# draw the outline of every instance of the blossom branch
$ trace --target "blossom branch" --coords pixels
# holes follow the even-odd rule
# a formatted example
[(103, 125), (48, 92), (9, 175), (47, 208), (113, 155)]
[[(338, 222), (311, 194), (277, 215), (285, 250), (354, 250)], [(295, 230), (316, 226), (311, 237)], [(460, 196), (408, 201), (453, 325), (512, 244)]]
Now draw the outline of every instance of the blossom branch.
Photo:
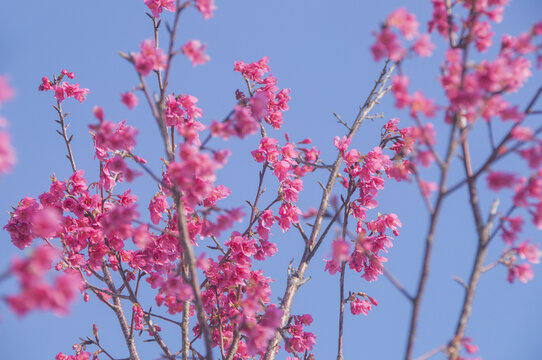
[(422, 300), (430, 269), (430, 263), (436, 228), (441, 208), (446, 192), (446, 183), (452, 158), (458, 144), (455, 139), (457, 116), (450, 130), (449, 140), (447, 150), (447, 154), (444, 162), (445, 166), (441, 168), (439, 187), (439, 191), (436, 202), (430, 217), (428, 233), (425, 241), (424, 256), (422, 266), (422, 271), (414, 298), (407, 343), (407, 347), (405, 355), (405, 360), (412, 360), (412, 355), (417, 327), (417, 324)]
[(459, 348), (461, 339), (463, 339), (469, 317), (472, 310), (472, 304), (477, 286), (484, 267), (484, 263), (487, 253), (489, 239), (489, 235), (499, 203), (497, 198), (493, 203), (487, 223), (482, 219), (475, 179), (471, 177), (473, 173), (468, 140), (462, 143), (463, 155), (463, 162), (465, 169), (466, 175), (468, 179), (469, 199), (476, 227), (478, 238), (478, 244), (473, 267), (467, 287), (461, 312), (455, 333), (448, 349), (448, 355), (450, 360), (456, 360), (459, 355)]
[[(513, 138), (513, 132), (517, 127), (521, 125), (522, 121), (517, 121), (511, 128), (499, 143), (499, 144), (494, 147), (492, 152), (480, 168), (474, 172), (471, 176), (474, 179), (476, 179), (482, 174), (497, 160), (512, 152), (513, 151), (509, 151), (503, 152), (506, 147), (507, 142)], [(527, 106), (524, 112), (526, 115), (531, 113), (533, 108), (536, 103), (538, 99), (542, 94), (542, 87), (540, 87), (535, 94)], [(462, 180), (453, 186), (447, 191), (447, 195), (452, 193), (461, 187), (469, 181), (469, 178), (465, 178), (467, 179)]]
[[(312, 257), (317, 249), (317, 245), (316, 240), (319, 236), (323, 220), (328, 204), (342, 161), (342, 157), (339, 153), (334, 163), (329, 177), (311, 233), (308, 244), (305, 249), (299, 264), (294, 273), (288, 277), (287, 284), (284, 295), (282, 298), (280, 307), (283, 311), (282, 321), (282, 328), (286, 325), (290, 316), (290, 312), (294, 297), (302, 283), (306, 271)], [(351, 139), (358, 130), (363, 121), (372, 109), (378, 102), (391, 88), (386, 86), (388, 81), (396, 65), (389, 66), (390, 61), (386, 61), (380, 75), (363, 106), (362, 106), (352, 125), (347, 137)], [(277, 331), (269, 344), (263, 359), (270, 360), (275, 358), (281, 338), (280, 333)]]
[[(341, 265), (340, 285), (339, 294), (340, 299), (339, 310), (339, 314), (338, 347), (337, 360), (343, 360), (343, 333), (344, 315), (345, 299), (344, 286), (345, 278), (346, 260), (342, 260)], [(343, 201), (344, 213), (342, 228), (342, 237), (344, 241), (347, 232), (348, 218), (350, 210), (350, 199), (355, 190), (353, 183), (352, 178), (350, 178), (348, 191), (346, 200)]]
[[(130, 355), (130, 360), (139, 360), (139, 356), (136, 347), (134, 339), (133, 334), (130, 333), (130, 328), (127, 322), (122, 306), (121, 301), (119, 297), (113, 297), (113, 304), (112, 308), (117, 318), (125, 339), (126, 344), (128, 348)], [(113, 279), (105, 263), (102, 266), (102, 271), (107, 284), (109, 288), (114, 293), (116, 290)]]

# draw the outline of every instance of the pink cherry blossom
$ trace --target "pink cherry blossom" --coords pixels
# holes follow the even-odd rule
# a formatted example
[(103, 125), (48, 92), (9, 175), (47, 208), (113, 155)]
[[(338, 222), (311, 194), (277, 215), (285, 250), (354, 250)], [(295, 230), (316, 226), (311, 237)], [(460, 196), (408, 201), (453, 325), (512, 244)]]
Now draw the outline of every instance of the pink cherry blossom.
[(380, 33), (373, 33), (377, 41), (371, 46), (371, 50), (375, 61), (378, 61), (383, 58), (388, 58), (393, 61), (399, 61), (406, 55), (406, 51), (401, 45), (396, 35), (388, 28), (383, 28)]
[(361, 300), (357, 298), (356, 299), (350, 302), (350, 306), (351, 312), (353, 315), (357, 315), (362, 314), (366, 316), (367, 316), (369, 311), (372, 309), (372, 305), (370, 301), (366, 300)]
[(517, 182), (515, 174), (498, 171), (494, 172), (490, 172), (487, 178), (488, 185), (490, 189), (497, 191), (507, 187), (510, 188), (514, 186)]
[(9, 101), (14, 97), (15, 92), (13, 88), (8, 84), (8, 80), (7, 76), (3, 75), (0, 75), (0, 108), (4, 102)]
[(121, 94), (121, 102), (125, 105), (130, 109), (133, 109), (138, 104), (138, 100), (134, 93), (132, 92), (126, 92)]
[(402, 34), (407, 40), (411, 40), (418, 35), (418, 30), (419, 24), (416, 19), (415, 15), (407, 12), (406, 8), (400, 8), (393, 11), (388, 17), (386, 21), (386, 25), (399, 29)]
[(214, 4), (214, 0), (195, 0), (196, 8), (200, 11), (204, 18), (204, 19), (208, 19), (212, 17), (213, 15), (213, 11), (217, 9), (215, 5)]
[(166, 65), (167, 57), (160, 48), (156, 48), (154, 40), (146, 40), (141, 43), (141, 52), (132, 55), (134, 62), (135, 68), (141, 75), (146, 76), (152, 71), (156, 71), (163, 70)]
[(200, 65), (204, 64), (210, 60), (209, 55), (205, 54), (206, 45), (201, 43), (199, 40), (188, 40), (181, 48), (184, 55), (187, 56), (192, 63), (193, 66)]
[(11, 141), (10, 136), (7, 132), (0, 131), (0, 174), (6, 173), (10, 171), (13, 167), (15, 163), (16, 158), (15, 157), (15, 151), (11, 145)]
[(421, 34), (423, 35), (419, 36), (414, 45), (413, 48), (417, 54), (423, 57), (427, 57), (431, 56), (432, 52), (435, 48), (435, 44), (431, 43), (429, 34)]
[(508, 276), (508, 282), (513, 283), (516, 278), (520, 281), (526, 283), (534, 278), (534, 273), (531, 269), (531, 264), (526, 263), (519, 265), (513, 265), (509, 267)]
[(171, 12), (175, 12), (176, 10), (175, 0), (144, 0), (145, 5), (150, 9), (152, 13), (155, 18), (158, 18), (163, 10), (166, 10)]

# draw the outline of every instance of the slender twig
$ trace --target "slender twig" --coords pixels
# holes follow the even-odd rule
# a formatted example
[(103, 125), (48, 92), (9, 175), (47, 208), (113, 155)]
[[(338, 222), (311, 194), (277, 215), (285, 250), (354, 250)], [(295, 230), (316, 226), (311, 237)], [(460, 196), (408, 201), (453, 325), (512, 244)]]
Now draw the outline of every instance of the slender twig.
[(442, 345), (438, 347), (437, 347), (418, 357), (414, 360), (426, 360), (439, 353), (446, 350), (447, 346), (446, 345)]
[(169, 322), (178, 326), (179, 326), (183, 325), (179, 322), (168, 318), (151, 312), (152, 311), (142, 311), (147, 315), (161, 319)]
[(71, 142), (73, 138), (73, 134), (70, 138), (69, 136), (68, 138), (67, 129), (69, 125), (65, 123), (65, 118), (67, 114), (63, 113), (61, 102), (57, 100), (57, 105), (52, 107), (57, 111), (59, 118), (56, 122), (60, 125), (61, 131), (56, 130), (58, 134), (64, 139), (68, 153), (66, 156), (70, 162), (71, 167), (73, 172), (77, 171), (75, 160), (71, 147)]
[(87, 341), (92, 344), (98, 347), (102, 353), (106, 355), (109, 359), (113, 360), (117, 360), (107, 352), (101, 345), (98, 340), (94, 340), (89, 337), (87, 337)]
[(414, 298), (407, 291), (402, 284), (398, 281), (396, 277), (395, 277), (385, 268), (384, 267), (383, 272), (386, 278), (392, 283), (394, 287), (404, 295), (410, 302), (414, 302)]
[(337, 360), (344, 360), (343, 353), (343, 337), (344, 315), (345, 302), (344, 295), (344, 286), (346, 265), (346, 261), (342, 261), (341, 266), (340, 284), (339, 291), (340, 295), (339, 312), (339, 324), (338, 341), (338, 345)]
[[(344, 287), (346, 267), (346, 261), (342, 259), (341, 264), (341, 270), (339, 292), (340, 290), (339, 296), (340, 300), (339, 307), (339, 318), (338, 341), (338, 345), (337, 360), (343, 360), (343, 337), (344, 319), (345, 297)], [(344, 212), (342, 226), (342, 238), (344, 242), (346, 236), (348, 223), (348, 219), (350, 210), (350, 201), (351, 197), (355, 190), (354, 182), (351, 176), (350, 177), (349, 186), (346, 199), (343, 203)]]

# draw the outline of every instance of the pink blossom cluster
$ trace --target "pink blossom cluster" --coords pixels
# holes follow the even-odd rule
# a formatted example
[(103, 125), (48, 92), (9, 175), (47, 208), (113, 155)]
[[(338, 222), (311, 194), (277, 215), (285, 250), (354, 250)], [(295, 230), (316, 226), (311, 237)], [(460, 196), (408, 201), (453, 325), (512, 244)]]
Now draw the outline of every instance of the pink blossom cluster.
[(130, 109), (132, 109), (136, 107), (138, 103), (138, 100), (135, 94), (134, 93), (129, 91), (121, 94), (121, 102)]
[(404, 128), (402, 132), (403, 136), (407, 143), (413, 144), (413, 157), (416, 163), (421, 165), (424, 167), (428, 167), (435, 161), (435, 157), (432, 148), (436, 143), (436, 132), (432, 123), (427, 123), (421, 126), (415, 126)]
[[(26, 260), (14, 260), (11, 270), (21, 285), (21, 293), (7, 297), (8, 305), (21, 316), (36, 308), (65, 313), (79, 290), (88, 302), (90, 292), (112, 307), (112, 299), (130, 303), (133, 330), (146, 331), (155, 338), (161, 327), (151, 324), (137, 297), (141, 279), (152, 288), (155, 305), (172, 316), (186, 311), (189, 318), (198, 315), (193, 331), (195, 338), (203, 337), (205, 328), (210, 331), (212, 345), (226, 353), (235, 348), (234, 358), (240, 360), (262, 357), (280, 327), (285, 352), (309, 359), (317, 337), (305, 329), (314, 321), (310, 314), (285, 316), (285, 311), (272, 302), (271, 280), (257, 265), (277, 253), (277, 245), (270, 240), (274, 224), (284, 232), (297, 226), (305, 239), (305, 256), (314, 246), (303, 233), (299, 216), (310, 218), (318, 213), (312, 209), (303, 214), (298, 205), (304, 177), (321, 166), (320, 153), (308, 138), (296, 143), (286, 134), (284, 144), (266, 132), (266, 124), (280, 130), (290, 97), (290, 89), (279, 89), (265, 57), (254, 63), (235, 62), (234, 70), (241, 73), (248, 86), (247, 94), (238, 90), (232, 113), (222, 122), (213, 121), (208, 140), (199, 141), (205, 126), (198, 120), (204, 115), (195, 96), (166, 92), (167, 81), (159, 80), (160, 93), (151, 106), (168, 145), (168, 159), (163, 161), (161, 177), (145, 167), (145, 160), (134, 155), (137, 130), (125, 123), (106, 121), (102, 108), (93, 110), (98, 123), (90, 126), (99, 165), (99, 179), (89, 183), (83, 170), (76, 171), (63, 182), (53, 177), (50, 189), (36, 198), (24, 197), (13, 211), (6, 227), (14, 244), (21, 250), (43, 240)], [(529, 179), (507, 171), (488, 169), (487, 184), (492, 191), (512, 190), (514, 206), (531, 215), (534, 226), (542, 229), (542, 145), (531, 128), (520, 125), (526, 115), (503, 97), (518, 90), (532, 74), (527, 56), (541, 51), (534, 41), (542, 32), (542, 23), (518, 37), (505, 36), (497, 58), (467, 65), (461, 55), (468, 40), (482, 53), (491, 45), (493, 36), (489, 21), (500, 21), (506, 0), (466, 1), (456, 3), (475, 10), (460, 22), (464, 31), (473, 32), (447, 52), (440, 80), (450, 104), (444, 108), (447, 120), (459, 114), (472, 124), (479, 116), (489, 122), (494, 117), (515, 122), (509, 139), (519, 145), (514, 149), (532, 171)], [(338, 178), (347, 192), (345, 215), (355, 218), (356, 234), (347, 240), (347, 231), (332, 241), (330, 258), (325, 260), (325, 268), (332, 276), (347, 266), (368, 281), (377, 280), (384, 270), (387, 254), (402, 225), (396, 213), (380, 214), (368, 219), (369, 211), (378, 207), (377, 197), (388, 179), (409, 180), (419, 164), (426, 167), (436, 162), (436, 131), (431, 123), (422, 124), (421, 116), (432, 118), (440, 108), (420, 91), (408, 92), (410, 79), (401, 72), (390, 80), (397, 109), (408, 108), (417, 126), (398, 128), (399, 119), (391, 119), (383, 126), (379, 145), (365, 153), (351, 147), (352, 135), (332, 140), (345, 166)], [(245, 137), (260, 131), (262, 136), (252, 156), (262, 167), (257, 195), (245, 231), (233, 228), (246, 217), (241, 208), (226, 208), (221, 201), (229, 197), (232, 191), (217, 181), (217, 172), (226, 162), (229, 150), (213, 150), (206, 144), (211, 137)], [(388, 16), (371, 48), (375, 61), (385, 57), (400, 64), (409, 53), (430, 57), (434, 47), (428, 34), (420, 34), (417, 18), (402, 7)], [(531, 265), (540, 261), (542, 250), (528, 240), (518, 242), (525, 217), (501, 216), (500, 232), (508, 247), (498, 261), (508, 267), (508, 280), (526, 282), (534, 277)], [(151, 198), (144, 216), (140, 216), (137, 197), (128, 190), (115, 189), (120, 182), (131, 181), (138, 173), (127, 166), (126, 159), (133, 159), (156, 179), (158, 190)], [(152, 39), (141, 43), (141, 51), (128, 57), (141, 77), (166, 69), (170, 60)], [(156, 20), (164, 10), (178, 13), (191, 3), (208, 19), (215, 9), (214, 0), (196, 0), (182, 4), (172, 0), (143, 0)], [(53, 90), (58, 103), (71, 96), (82, 102), (89, 91), (61, 81), (65, 76), (73, 80), (74, 74), (65, 70), (52, 81), (43, 77), (40, 91)], [(459, 27), (454, 18), (450, 24), (445, 1), (433, 0), (433, 16), (428, 29), (449, 38)], [(344, 300), (353, 315), (368, 314), (378, 302), (363, 292), (356, 292)], [(196, 66), (210, 60), (201, 41), (190, 40), (180, 49)], [(270, 173), (278, 180), (276, 196), (267, 207), (261, 204), (263, 176)], [(89, 360), (98, 356), (85, 351), (86, 341), (73, 347), (77, 355), (58, 354), (56, 360)], [(202, 246), (205, 239), (213, 240), (214, 257), (199, 251), (195, 259), (187, 248)], [(11, 166), (0, 135), (0, 173)], [(131, 109), (138, 104), (133, 92), (121, 93), (121, 102)], [(62, 272), (51, 285), (45, 280), (54, 260), (59, 258), (55, 269)], [(438, 187), (416, 177), (425, 198)], [(461, 338), (460, 343), (469, 355), (479, 350), (469, 338)], [(10, 97), (10, 90), (0, 76), (0, 103)], [(200, 293), (191, 281), (196, 276), (187, 269), (204, 275)], [(111, 285), (110, 271), (123, 285)], [(398, 36), (414, 43), (405, 49)], [(100, 281), (109, 285), (107, 290), (91, 284)], [(137, 89), (148, 91), (143, 80)]]
[(249, 359), (252, 355), (264, 352), (270, 339), (274, 334), (275, 329), (279, 326), (283, 312), (270, 303), (271, 290), (269, 284), (272, 280), (263, 276), (263, 272), (259, 270), (252, 270), (252, 260), (259, 251), (257, 241), (237, 232), (233, 232), (229, 241), (224, 244), (229, 248), (229, 257), (219, 257), (219, 263), (210, 260), (205, 272), (210, 284), (202, 293), (205, 309), (211, 316), (211, 324), (213, 328), (213, 338), (216, 346), (220, 343), (220, 333), (216, 325), (222, 322), (222, 340), (227, 350), (232, 344), (233, 331), (235, 324), (241, 324), (241, 330), (247, 337), (247, 341), (240, 340), (237, 354), (240, 359)]
[(286, 341), (285, 349), (288, 353), (292, 353), (294, 351), (297, 353), (307, 353), (311, 351), (316, 342), (316, 337), (314, 333), (305, 331), (305, 327), (311, 325), (313, 319), (310, 314), (305, 314), (301, 315), (294, 315), (290, 317), (289, 323), (286, 327), (286, 333), (290, 336), (284, 340)]
[(6, 302), (15, 313), (19, 315), (24, 315), (30, 311), (37, 309), (51, 311), (60, 314), (64, 314), (68, 312), (70, 303), (74, 300), (81, 286), (81, 276), (73, 270), (69, 270), (56, 277), (53, 284), (48, 284), (46, 280), (46, 274), (51, 267), (51, 263), (57, 258), (58, 254), (56, 250), (50, 246), (45, 245), (36, 249), (31, 256), (26, 259), (15, 259), (11, 267), (11, 271), (17, 278), (21, 287), (20, 293), (15, 295), (11, 295), (6, 298)]
[[(9, 171), (12, 169), (15, 163), (15, 152), (11, 144), (11, 141), (9, 133), (1, 129), (7, 127), (7, 122), (4, 118), (0, 116), (0, 175)], [(9, 101), (13, 98), (14, 94), (13, 88), (9, 85), (6, 76), (0, 76), (0, 108), (4, 102)]]
[(195, 6), (201, 13), (202, 14), (204, 19), (209, 19), (213, 16), (213, 12), (217, 9), (215, 5), (214, 4), (214, 0), (194, 0)]
[[(282, 122), (283, 113), (289, 109), (288, 103), (290, 99), (290, 89), (279, 89), (277, 86), (277, 79), (271, 74), (265, 76), (270, 70), (267, 57), (264, 57), (256, 62), (245, 64), (244, 61), (236, 61), (234, 65), (234, 70), (242, 74), (245, 80), (249, 82), (250, 104), (244, 104), (244, 106), (250, 106), (252, 116), (256, 119), (263, 119), (275, 129), (280, 129)], [(239, 92), (238, 99), (246, 102), (246, 98), (243, 93)]]
[(412, 165), (404, 157), (412, 150), (412, 141), (408, 140), (408, 131), (397, 128), (397, 119), (392, 119), (384, 127), (382, 138), (383, 147), (391, 140), (394, 144), (389, 148), (395, 152), (394, 160), (383, 154), (381, 147), (376, 147), (366, 155), (362, 156), (358, 150), (354, 149), (348, 150), (351, 140), (347, 137), (335, 137), (334, 144), (340, 152), (346, 166), (344, 170), (348, 177), (343, 177), (343, 184), (346, 188), (354, 190), (359, 194), (349, 204), (351, 214), (357, 221), (357, 231), (358, 237), (353, 251), (351, 252), (349, 243), (340, 237), (333, 242), (332, 259), (326, 261), (325, 270), (333, 274), (341, 270), (341, 262), (347, 262), (350, 268), (358, 272), (363, 272), (362, 276), (368, 281), (374, 281), (383, 271), (383, 263), (388, 260), (379, 252), (387, 252), (392, 245), (391, 238), (386, 234), (386, 230), (391, 230), (395, 236), (399, 235), (398, 228), (403, 225), (395, 214), (379, 214), (376, 220), (367, 221), (367, 210), (376, 208), (378, 204), (376, 197), (378, 193), (384, 186), (383, 174), (398, 181), (405, 179), (412, 170)]
[(198, 99), (191, 95), (181, 95), (176, 96), (172, 94), (166, 98), (165, 121), (167, 126), (173, 126), (183, 137), (188, 143), (199, 145), (199, 132), (205, 129), (204, 125), (195, 119), (201, 118), (203, 114), (202, 110), (196, 106)]
[(97, 158), (104, 161), (106, 153), (121, 150), (132, 151), (136, 144), (135, 138), (138, 132), (138, 130), (126, 124), (126, 120), (117, 124), (104, 120), (103, 112), (100, 108), (96, 108), (94, 112), (100, 123), (93, 125), (89, 125), (89, 127), (93, 132), (93, 136), (95, 144)]
[(179, 151), (180, 161), (169, 163), (164, 181), (166, 183), (173, 183), (184, 193), (183, 200), (188, 207), (193, 208), (200, 203), (211, 194), (214, 189), (214, 182), (216, 178), (215, 172), (221, 165), (212, 159), (209, 154), (200, 152), (198, 148), (192, 145), (186, 144), (182, 144)]
[[(298, 224), (301, 211), (295, 204), (298, 200), (298, 194), (303, 188), (303, 181), (300, 179), (315, 168), (310, 165), (316, 162), (319, 156), (319, 151), (315, 148), (310, 149), (296, 148), (296, 144), (289, 141), (287, 136), (287, 143), (282, 147), (278, 145), (278, 140), (270, 137), (263, 137), (261, 140), (257, 150), (252, 150), (252, 156), (257, 162), (271, 165), (274, 174), (278, 179), (280, 183), (278, 197), (283, 202), (279, 210), (279, 214), (276, 218), (282, 231), (286, 231), (294, 224)], [(258, 231), (261, 233), (267, 233), (266, 227), (262, 221)], [(305, 139), (299, 144), (306, 144), (310, 143), (310, 139)]]
[(470, 123), (480, 114), (486, 121), (490, 121), (493, 117), (499, 117), (504, 121), (512, 120), (517, 122), (523, 120), (524, 114), (504, 99), (502, 94), (505, 94), (518, 91), (532, 74), (530, 70), (530, 62), (526, 57), (519, 55), (514, 50), (502, 50), (494, 61), (483, 60), (472, 70), (467, 72), (462, 83), (460, 79), (463, 69), (461, 54), (458, 49), (446, 51), (446, 61), (444, 65), (445, 71), (440, 80), (450, 102), (448, 112), (461, 111)]
[(378, 304), (376, 300), (366, 294), (355, 294), (350, 300), (350, 310), (353, 315), (358, 315), (362, 314), (366, 316), (368, 315), (368, 312), (372, 310), (372, 306), (377, 306)]
[(166, 10), (171, 12), (175, 12), (176, 10), (176, 1), (174, 0), (144, 0), (144, 4), (151, 10), (152, 14), (155, 18), (159, 18), (160, 15), (163, 10)]
[(80, 351), (74, 355), (66, 355), (61, 352), (55, 356), (55, 360), (98, 360), (98, 359), (97, 355), (94, 355), (89, 352), (85, 351)]
[(409, 94), (408, 87), (410, 80), (406, 75), (395, 75), (392, 80), (392, 92), (396, 101), (395, 106), (400, 109), (406, 107), (410, 108), (410, 115), (414, 118), (418, 118), (420, 113), (422, 113), (427, 117), (434, 117), (438, 108), (431, 99), (426, 98), (421, 91), (417, 91), (413, 94)]
[[(542, 252), (539, 248), (537, 243), (531, 243), (529, 239), (517, 244), (517, 239), (523, 228), (523, 217), (519, 215), (514, 217), (503, 217), (501, 223), (500, 229), (502, 238), (509, 247), (505, 249), (500, 260), (504, 265), (508, 267), (508, 280), (511, 284), (517, 279), (522, 282), (525, 283), (534, 278), (534, 273), (531, 268), (531, 264), (536, 264), (540, 263), (540, 259)], [(520, 259), (526, 262), (520, 263)]]
[(372, 33), (376, 37), (376, 42), (371, 47), (374, 59), (378, 61), (383, 58), (388, 58), (393, 61), (399, 62), (406, 56), (407, 51), (402, 45), (397, 35), (391, 30), (396, 29), (407, 41), (416, 40), (410, 49), (420, 56), (425, 57), (431, 56), (433, 50), (435, 46), (431, 43), (429, 34), (419, 34), (418, 30), (419, 24), (414, 14), (408, 13), (405, 8), (399, 8), (390, 14), (383, 25), (381, 31)]
[(191, 61), (193, 66), (200, 65), (204, 64), (210, 60), (209, 55), (205, 54), (206, 45), (201, 43), (199, 40), (190, 40), (181, 47), (181, 50), (186, 57)]
[(136, 69), (142, 76), (146, 76), (152, 71), (159, 71), (165, 69), (167, 58), (162, 49), (158, 48), (153, 40), (145, 40), (140, 44), (141, 52), (131, 55)]
[(73, 79), (75, 76), (73, 72), (69, 72), (65, 69), (63, 69), (59, 77), (55, 77), (54, 81), (50, 81), (46, 76), (42, 77), (42, 81), (39, 87), (39, 91), (47, 91), (51, 90), (55, 92), (54, 96), (60, 104), (64, 99), (72, 97), (81, 103), (85, 100), (90, 90), (86, 88), (80, 88), (78, 84), (71, 84), (67, 82), (61, 82), (62, 78), (66, 75), (69, 79)]

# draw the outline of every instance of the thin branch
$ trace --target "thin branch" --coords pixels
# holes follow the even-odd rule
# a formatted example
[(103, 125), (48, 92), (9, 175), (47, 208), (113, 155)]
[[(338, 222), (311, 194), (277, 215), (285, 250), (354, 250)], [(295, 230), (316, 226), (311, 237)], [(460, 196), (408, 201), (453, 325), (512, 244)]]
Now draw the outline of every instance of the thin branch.
[(144, 314), (161, 319), (165, 321), (167, 321), (178, 326), (179, 326), (183, 325), (179, 322), (168, 318), (157, 314), (152, 313), (149, 309), (149, 311), (144, 311), (143, 310)]
[(438, 347), (429, 351), (426, 353), (416, 358), (415, 360), (426, 360), (435, 355), (446, 350), (447, 349), (447, 345), (442, 345)]
[(385, 268), (384, 267), (383, 271), (386, 278), (393, 284), (395, 288), (403, 294), (410, 302), (414, 302), (414, 298), (409, 294), (401, 283)]
[(446, 192), (446, 183), (449, 172), (450, 164), (458, 144), (455, 138), (456, 129), (458, 120), (456, 115), (450, 131), (449, 140), (447, 150), (447, 154), (444, 162), (445, 166), (441, 168), (441, 172), (439, 186), (439, 191), (437, 199), (430, 216), (428, 233), (425, 242), (424, 254), (421, 274), (418, 283), (417, 289), (413, 299), (413, 307), (411, 315), (407, 344), (407, 348), (405, 354), (405, 360), (411, 360), (417, 328), (417, 324), (422, 300), (430, 269), (430, 263), (434, 241), (436, 228), (440, 212)]
[(71, 142), (74, 136), (68, 137), (67, 130), (68, 126), (65, 122), (65, 116), (68, 115), (63, 113), (61, 102), (57, 100), (57, 105), (52, 107), (57, 111), (59, 118), (58, 122), (61, 128), (61, 131), (57, 131), (59, 135), (61, 135), (65, 142), (68, 153), (67, 157), (70, 162), (70, 164), (74, 173), (77, 171), (75, 160), (71, 147)]

